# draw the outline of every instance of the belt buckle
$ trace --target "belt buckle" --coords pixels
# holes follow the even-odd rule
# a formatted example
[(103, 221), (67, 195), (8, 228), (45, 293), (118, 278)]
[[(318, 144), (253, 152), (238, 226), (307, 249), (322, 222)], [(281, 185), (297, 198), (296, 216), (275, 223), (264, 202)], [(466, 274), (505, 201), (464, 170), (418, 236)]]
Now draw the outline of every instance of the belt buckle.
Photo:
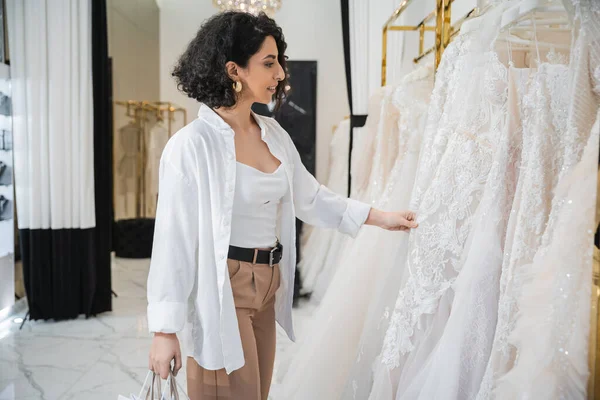
[(278, 249), (278, 247), (276, 245), (269, 253), (269, 266), (272, 268), (274, 265), (274, 254)]
[(272, 268), (274, 265), (274, 253), (277, 251), (282, 251), (283, 246), (281, 244), (279, 240), (279, 238), (277, 238), (277, 241), (275, 247), (274, 247), (270, 250), (269, 257), (269, 266)]

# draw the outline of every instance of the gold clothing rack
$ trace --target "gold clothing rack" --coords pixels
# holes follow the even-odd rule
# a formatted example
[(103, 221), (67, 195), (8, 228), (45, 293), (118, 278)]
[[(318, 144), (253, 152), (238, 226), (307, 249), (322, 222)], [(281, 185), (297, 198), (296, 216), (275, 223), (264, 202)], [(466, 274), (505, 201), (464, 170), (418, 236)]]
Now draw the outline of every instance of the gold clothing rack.
[(387, 40), (389, 31), (419, 31), (419, 52), (423, 51), (425, 32), (436, 32), (436, 26), (430, 26), (426, 25), (429, 21), (435, 17), (435, 11), (432, 12), (419, 23), (413, 26), (411, 25), (393, 25), (397, 20), (406, 10), (412, 2), (414, 0), (403, 0), (402, 2), (389, 18), (383, 26), (382, 37), (382, 86), (385, 86), (386, 82), (387, 66)]
[(187, 111), (185, 108), (177, 106), (173, 103), (169, 102), (159, 102), (127, 100), (129, 101), (115, 101), (116, 105), (127, 107), (127, 116), (136, 119), (138, 118), (137, 113), (142, 110), (145, 118), (147, 112), (153, 113), (158, 121), (164, 121), (166, 112), (166, 116), (168, 123), (169, 138), (173, 135), (172, 128), (172, 123), (175, 119), (177, 113), (181, 113), (183, 117), (183, 122), (184, 126), (187, 125)]
[[(442, 11), (438, 12), (437, 13), (436, 25), (441, 24), (440, 28), (436, 30), (436, 45), (423, 52), (421, 48), (420, 54), (413, 61), (417, 63), (429, 54), (436, 51), (435, 69), (439, 66), (443, 52), (448, 45), (460, 31), (462, 24), (469, 19), (483, 15), (488, 10), (492, 7), (492, 5), (488, 5), (482, 8), (475, 7), (453, 24), (451, 24), (451, 6), (454, 0), (447, 1), (438, 0), (438, 9)], [(441, 7), (443, 2), (445, 6)]]
[(183, 118), (183, 126), (187, 125), (187, 109), (178, 106), (171, 102), (128, 100), (126, 101), (115, 101), (114, 106), (121, 106), (126, 108), (126, 116), (133, 119), (140, 132), (137, 142), (136, 171), (135, 214), (135, 218), (143, 218), (148, 217), (148, 213), (146, 201), (147, 186), (146, 177), (146, 168), (148, 156), (146, 138), (145, 132), (151, 116), (157, 121), (164, 122), (166, 118), (169, 139), (174, 134), (173, 129), (173, 123), (176, 119), (177, 114), (181, 114)]
[[(386, 85), (387, 63), (387, 39), (389, 31), (419, 31), (419, 54), (413, 59), (414, 63), (418, 63), (427, 56), (433, 53), (435, 54), (434, 67), (436, 70), (441, 60), (442, 54), (450, 42), (456, 35), (465, 21), (473, 17), (481, 15), (490, 7), (489, 5), (481, 9), (476, 7), (471, 10), (454, 24), (451, 24), (451, 12), (453, 0), (436, 0), (436, 9), (429, 13), (425, 18), (415, 25), (393, 25), (397, 20), (406, 10), (412, 2), (412, 0), (404, 0), (389, 18), (383, 26), (382, 43), (382, 86)], [(435, 44), (428, 49), (424, 50), (424, 44), (425, 32), (435, 32)], [(435, 19), (435, 25), (426, 25), (431, 21)]]

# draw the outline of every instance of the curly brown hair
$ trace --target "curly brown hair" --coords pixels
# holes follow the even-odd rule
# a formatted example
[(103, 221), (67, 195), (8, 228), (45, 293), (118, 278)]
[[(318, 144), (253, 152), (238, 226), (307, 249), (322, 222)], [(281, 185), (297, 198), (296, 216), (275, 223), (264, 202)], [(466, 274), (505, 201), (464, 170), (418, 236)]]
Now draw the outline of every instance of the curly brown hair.
[(227, 73), (225, 64), (231, 60), (243, 68), (247, 67), (249, 59), (259, 51), (266, 37), (271, 36), (275, 39), (278, 50), (278, 61), (285, 73), (286, 78), (279, 82), (274, 96), (278, 107), (284, 99), (287, 82), (287, 73), (285, 52), (287, 47), (282, 30), (275, 21), (263, 13), (257, 16), (248, 13), (228, 11), (213, 16), (204, 23), (179, 60), (172, 73), (176, 80), (178, 89), (191, 98), (203, 103), (212, 108), (225, 107), (233, 107), (236, 103), (237, 97), (233, 87), (234, 82)]

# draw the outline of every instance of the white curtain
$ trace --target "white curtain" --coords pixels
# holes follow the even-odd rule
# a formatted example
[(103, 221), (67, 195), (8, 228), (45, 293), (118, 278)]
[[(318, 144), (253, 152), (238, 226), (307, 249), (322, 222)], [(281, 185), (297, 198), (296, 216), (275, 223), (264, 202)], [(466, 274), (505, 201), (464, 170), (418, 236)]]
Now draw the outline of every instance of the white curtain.
[(43, 229), (90, 228), (95, 227), (92, 81), (91, 50), (91, 0), (7, 0), (8, 32), (10, 50), (13, 91), (13, 115), (15, 174), (19, 229)]
[[(407, 34), (404, 32), (391, 31), (393, 32), (388, 32), (387, 47), (387, 53), (386, 80), (387, 84), (398, 84), (406, 74), (402, 68), (402, 62), (404, 55), (404, 44), (407, 39)], [(398, 19), (394, 25), (406, 25), (406, 15), (402, 14)], [(418, 35), (415, 31), (409, 38), (414, 41), (418, 41), (415, 36)], [(390, 14), (395, 8), (394, 6), (390, 12)]]
[(365, 115), (368, 111), (369, 89), (369, 0), (349, 0), (349, 7), (350, 53), (351, 64), (352, 93), (353, 115)]
[[(370, 62), (369, 55), (369, 0), (348, 0), (348, 7), (350, 55), (351, 83), (352, 92), (349, 97), (352, 99), (352, 115), (367, 115), (368, 111), (369, 97), (369, 66)], [(355, 144), (360, 143), (360, 138), (368, 131), (363, 127), (356, 127), (352, 129), (353, 140), (351, 160), (356, 160), (358, 156), (356, 153), (362, 150)], [(355, 189), (353, 186), (351, 195), (355, 196)], [(354, 171), (354, 161), (351, 164), (351, 170)], [(352, 176), (356, 173), (352, 171)]]

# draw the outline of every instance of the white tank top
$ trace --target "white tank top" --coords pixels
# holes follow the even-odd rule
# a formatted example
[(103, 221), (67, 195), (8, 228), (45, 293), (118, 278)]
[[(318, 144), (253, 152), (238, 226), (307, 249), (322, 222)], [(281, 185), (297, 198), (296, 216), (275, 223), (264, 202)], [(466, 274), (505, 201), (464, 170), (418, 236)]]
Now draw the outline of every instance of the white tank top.
[(274, 173), (265, 173), (244, 164), (236, 162), (236, 175), (235, 192), (233, 206), (230, 245), (245, 248), (272, 248), (276, 243), (277, 218), (279, 205), (289, 188), (286, 174), (282, 164)]

